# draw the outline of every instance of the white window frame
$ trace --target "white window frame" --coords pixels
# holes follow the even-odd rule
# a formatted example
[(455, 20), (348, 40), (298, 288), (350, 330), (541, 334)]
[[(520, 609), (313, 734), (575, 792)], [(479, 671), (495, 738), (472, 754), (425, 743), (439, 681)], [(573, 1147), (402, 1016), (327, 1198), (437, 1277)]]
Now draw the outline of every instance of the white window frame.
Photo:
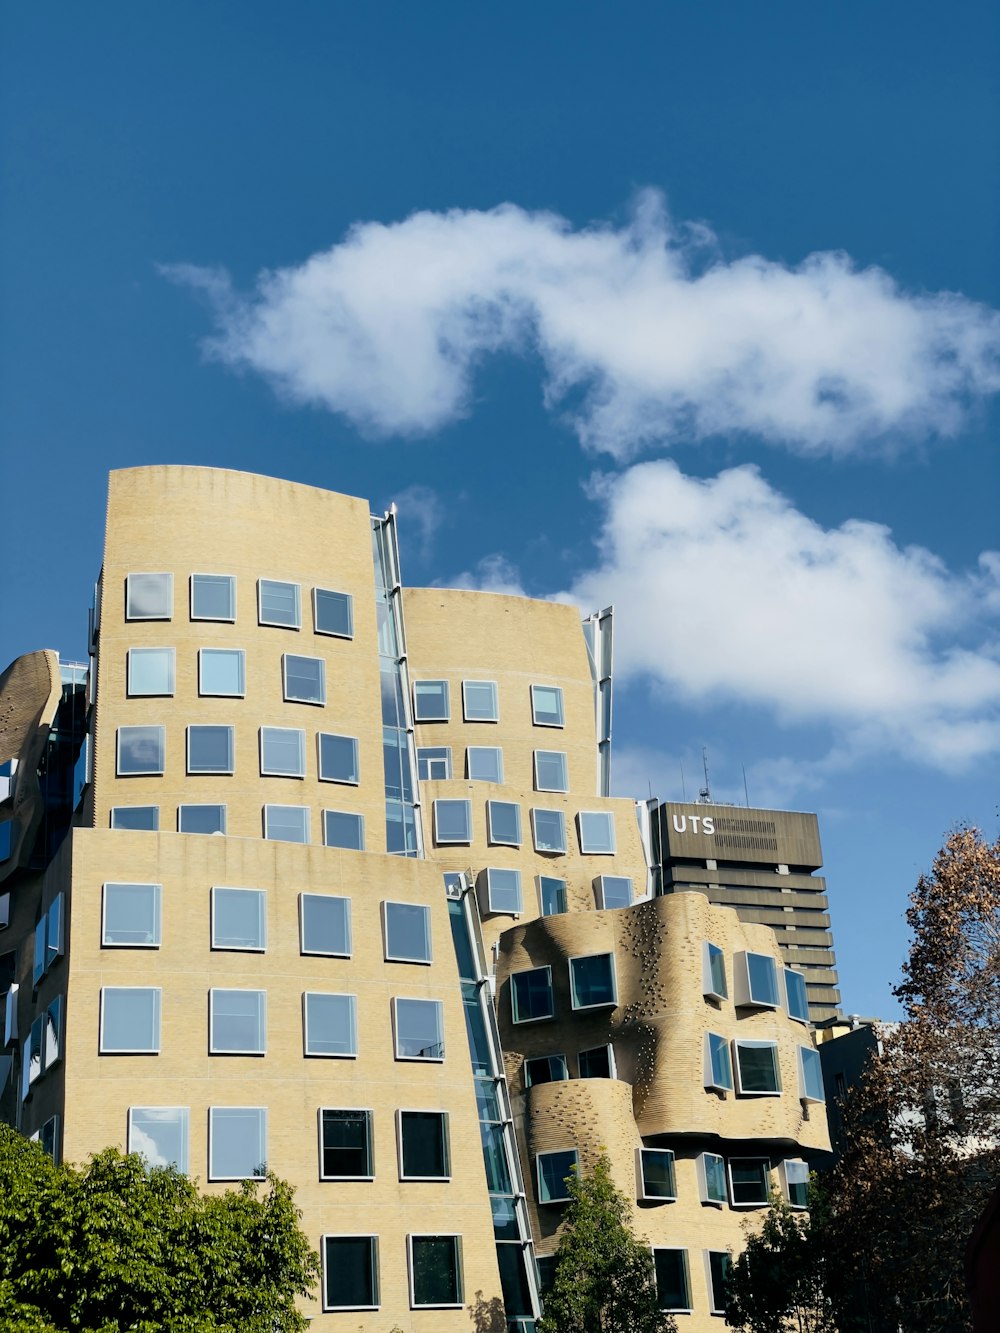
[[(283, 700), (315, 707), (324, 707), (327, 700), (326, 671), (326, 664), (324, 658), (302, 653), (282, 653), (282, 674)], [(292, 658), (319, 664), (320, 669), (318, 687), (318, 697), (307, 697), (290, 692), (288, 669), (288, 661)]]
[[(357, 1310), (377, 1310), (381, 1308), (380, 1257), (379, 1233), (324, 1233), (321, 1237), (322, 1282), (321, 1299), (321, 1307), (324, 1313)], [(373, 1258), (373, 1289), (372, 1294), (375, 1298), (375, 1304), (355, 1305), (333, 1305), (328, 1303), (327, 1278), (328, 1257), (327, 1252), (327, 1242), (337, 1240), (367, 1240), (371, 1242), (371, 1250)]]
[[(472, 804), (470, 800), (458, 798), (440, 798), (433, 801), (434, 840), (436, 845), (469, 845), (473, 841)], [(467, 817), (467, 836), (454, 838), (450, 837), (442, 837), (439, 827), (438, 809), (443, 803), (452, 804), (461, 804), (465, 806)]]
[[(258, 625), (263, 626), (299, 630), (301, 629), (301, 591), (299, 583), (280, 579), (260, 578), (257, 585)], [(270, 619), (265, 618), (263, 607), (263, 589), (265, 584), (279, 586), (294, 589), (294, 622)]]
[[(125, 948), (158, 949), (161, 943), (162, 925), (162, 885), (157, 883), (147, 883), (116, 881), (105, 881), (102, 886), (101, 943), (101, 948)], [(148, 941), (119, 941), (109, 940), (107, 936), (108, 927), (107, 923), (108, 891), (122, 888), (152, 889), (152, 909), (155, 923), (154, 938)]]
[[(565, 1054), (559, 1053), (554, 1053), (547, 1055), (525, 1057), (522, 1066), (522, 1080), (525, 1088), (542, 1085), (547, 1082), (560, 1082), (569, 1080), (568, 1064)], [(541, 1060), (553, 1061), (552, 1060), (561, 1062), (562, 1074), (561, 1078), (544, 1080), (540, 1083), (528, 1079), (528, 1065)]]
[[(604, 950), (585, 955), (576, 955), (567, 959), (568, 966), (571, 1007), (574, 1012), (583, 1012), (599, 1009), (610, 1009), (618, 1006), (618, 999), (616, 961), (614, 952), (610, 950)], [(611, 959), (611, 971), (613, 998), (609, 1001), (602, 1001), (595, 1004), (577, 1004), (576, 999), (573, 963), (596, 957), (606, 957)]]
[[(575, 1166), (579, 1175), (579, 1150), (574, 1147), (565, 1149), (551, 1149), (535, 1153), (535, 1177), (536, 1201), (539, 1206), (559, 1205), (570, 1201), (571, 1197), (568, 1192), (561, 1196), (542, 1199), (542, 1181), (541, 1162), (543, 1158), (557, 1155), (572, 1154), (575, 1159)], [(564, 1181), (569, 1178), (569, 1172), (563, 1179)]]
[[(304, 991), (302, 998), (303, 1028), (303, 1055), (308, 1058), (329, 1059), (356, 1059), (358, 1055), (358, 1030), (357, 997), (354, 993), (323, 991)], [(349, 1000), (351, 1051), (324, 1051), (310, 1049), (310, 1008), (309, 1001), (313, 996), (323, 998), (329, 997)]]
[[(442, 1001), (430, 997), (394, 996), (392, 1002), (393, 1044), (396, 1061), (442, 1064), (445, 1058), (445, 1045), (444, 1010)], [(398, 1015), (398, 1006), (401, 1001), (435, 1005), (438, 1016), (438, 1033), (442, 1050), (442, 1055), (432, 1056), (400, 1054), (400, 1037)]]
[[(745, 1097), (775, 1097), (782, 1095), (782, 1083), (778, 1043), (774, 1040), (766, 1039), (737, 1038), (732, 1041), (732, 1059), (736, 1094)], [(759, 1049), (770, 1048), (773, 1052), (777, 1086), (774, 1090), (748, 1090), (743, 1088), (739, 1053), (742, 1048)]]
[[(343, 785), (358, 786), (360, 782), (360, 764), (359, 741), (357, 737), (339, 733), (323, 732), (317, 732), (317, 770), (318, 780), (322, 782), (329, 782)], [(323, 737), (345, 741), (350, 741), (353, 747), (354, 761), (354, 777), (331, 776), (324, 772), (323, 761)]]
[(612, 1080), (617, 1079), (617, 1067), (613, 1044), (610, 1042), (586, 1048), (577, 1052), (577, 1062), (578, 1076), (582, 1078), (605, 1077), (583, 1074), (580, 1064), (581, 1057), (590, 1055), (597, 1051), (602, 1050), (607, 1052), (609, 1074), (608, 1072), (607, 1078)]
[[(697, 1155), (696, 1162), (696, 1168), (698, 1180), (700, 1203), (722, 1208), (727, 1206), (730, 1200), (729, 1185), (729, 1175), (725, 1157), (721, 1154), (705, 1151)], [(709, 1186), (708, 1159), (710, 1158), (721, 1163), (723, 1182), (723, 1198), (715, 1198), (710, 1195)]]
[(134, 1118), (137, 1113), (161, 1112), (172, 1112), (179, 1113), (177, 1122), (181, 1130), (183, 1145), (183, 1161), (174, 1163), (180, 1172), (187, 1175), (189, 1168), (190, 1138), (190, 1108), (185, 1106), (137, 1106), (128, 1107), (127, 1122), (127, 1152), (141, 1154), (148, 1165), (153, 1165), (138, 1146), (133, 1143), (135, 1129)]
[[(191, 621), (222, 623), (236, 623), (236, 576), (229, 574), (219, 574), (203, 572), (191, 573), (189, 581), (189, 612)], [(209, 616), (197, 614), (195, 610), (195, 593), (196, 579), (208, 578), (228, 581), (230, 592), (231, 615), (223, 616)]]
[[(116, 806), (110, 808), (110, 828), (122, 831), (138, 831), (142, 832), (159, 831), (159, 805), (142, 805), (140, 806)], [(155, 823), (152, 828), (131, 828), (126, 824), (120, 824), (115, 820), (120, 811), (136, 811), (138, 810), (155, 812)]]
[[(210, 894), (210, 931), (211, 949), (215, 952), (241, 952), (264, 953), (267, 948), (267, 895), (265, 890), (240, 886), (212, 886)], [(243, 944), (221, 943), (216, 938), (218, 894), (239, 893), (256, 895), (260, 933), (260, 944)]]
[[(547, 808), (533, 807), (529, 810), (532, 830), (532, 843), (534, 851), (548, 855), (564, 855), (567, 851), (566, 824), (564, 812)], [(558, 817), (561, 828), (562, 840), (562, 847), (542, 846), (539, 838), (537, 817), (539, 813)]]
[[(395, 1112), (398, 1176), (401, 1182), (427, 1181), (446, 1182), (452, 1179), (452, 1159), (450, 1137), (450, 1119), (448, 1111), (435, 1107), (400, 1107)], [(446, 1171), (443, 1175), (405, 1174), (403, 1144), (403, 1116), (408, 1115), (433, 1115), (441, 1117), (443, 1122), (444, 1155)]]
[[(533, 753), (533, 767), (534, 789), (540, 792), (567, 793), (569, 789), (568, 772), (568, 752), (551, 750), (541, 750), (535, 749)], [(552, 756), (557, 756), (561, 757), (563, 775), (561, 785), (553, 786), (543, 784), (539, 775), (539, 755)]]
[[(348, 958), (352, 957), (352, 899), (341, 895), (301, 892), (299, 896), (300, 955), (305, 956)], [(305, 900), (308, 898), (331, 900), (346, 904), (345, 920), (346, 926), (346, 952), (310, 949), (306, 947), (305, 934)]]
[(268, 1127), (268, 1107), (242, 1105), (236, 1106), (209, 1106), (208, 1159), (209, 1166), (208, 1175), (209, 1181), (243, 1180), (241, 1179), (260, 1180), (264, 1179), (265, 1175), (219, 1175), (215, 1169), (214, 1154), (216, 1127), (215, 1112), (248, 1111), (256, 1112), (261, 1130), (261, 1141), (264, 1151), (260, 1165), (264, 1167), (265, 1174), (267, 1167)]
[[(176, 687), (176, 653), (174, 647), (164, 646), (144, 646), (129, 648), (127, 652), (127, 695), (131, 698), (162, 698), (174, 696)], [(154, 654), (161, 654), (165, 656), (167, 677), (165, 689), (145, 690), (135, 688), (133, 681), (133, 662), (141, 657), (148, 657)]]
[[(269, 840), (285, 842), (295, 845), (309, 845), (311, 837), (311, 810), (308, 806), (273, 803), (266, 803), (263, 808), (263, 816), (264, 836), (265, 840)], [(303, 822), (305, 836), (301, 839), (275, 838), (269, 831), (269, 811), (295, 810), (304, 816)]]
[[(658, 1251), (683, 1254), (683, 1261), (682, 1265), (685, 1283), (687, 1301), (686, 1305), (676, 1305), (672, 1306), (658, 1305), (659, 1309), (667, 1313), (693, 1313), (690, 1264), (687, 1249), (683, 1247), (664, 1245), (656, 1245), (651, 1247), (654, 1255), (654, 1283), (656, 1278), (655, 1256)], [(657, 1283), (657, 1298), (659, 1302), (659, 1289)]]
[[(798, 1048), (798, 1067), (800, 1098), (802, 1103), (824, 1105), (826, 1100), (820, 1051), (813, 1047), (800, 1044)], [(807, 1062), (812, 1065), (818, 1078), (821, 1095), (817, 1096), (808, 1091)]]
[[(777, 974), (779, 963), (769, 954), (748, 950), (736, 952), (733, 957), (734, 973), (734, 1002), (737, 1007), (764, 1009), (776, 1009), (780, 1006), (781, 992)], [(773, 983), (774, 1000), (764, 999), (755, 994), (751, 979), (751, 958), (764, 959), (770, 966)]]
[[(491, 782), (495, 784), (502, 785), (504, 781), (504, 772), (503, 749), (499, 746), (468, 746), (466, 750), (466, 768), (468, 780)], [(477, 756), (483, 753), (489, 753), (497, 756), (497, 777), (484, 778), (473, 774), (473, 755)]]
[(631, 876), (619, 875), (602, 875), (594, 877), (595, 899), (598, 910), (620, 910), (622, 905), (617, 905), (613, 907), (609, 907), (606, 902), (605, 881), (609, 879), (627, 881), (629, 886), (629, 900), (624, 906), (629, 907), (635, 904), (634, 881)]
[[(728, 1158), (726, 1162), (730, 1204), (733, 1209), (758, 1208), (769, 1206), (771, 1192), (771, 1166), (769, 1157), (736, 1156)], [(764, 1200), (742, 1201), (737, 1201), (732, 1174), (732, 1168), (735, 1162), (751, 1162), (764, 1165)]]
[[(125, 586), (125, 621), (170, 621), (173, 617), (173, 573), (166, 571), (146, 571), (142, 572), (131, 572), (126, 575)], [(166, 578), (169, 591), (168, 597), (169, 603), (169, 609), (167, 613), (160, 613), (149, 615), (134, 614), (130, 606), (132, 591), (131, 581), (135, 579), (150, 578)]]
[[(160, 723), (118, 726), (116, 733), (116, 777), (140, 777), (163, 776), (165, 771), (166, 749), (166, 727)], [(122, 768), (122, 742), (124, 734), (139, 731), (158, 732), (159, 756), (159, 763), (157, 767), (127, 770)]]
[[(256, 1057), (267, 1055), (267, 991), (262, 989), (231, 987), (213, 987), (209, 989), (209, 1055)], [(217, 1046), (215, 1033), (216, 1017), (215, 1008), (216, 996), (222, 994), (254, 995), (258, 997), (259, 1045), (254, 1049)]]
[[(406, 1239), (410, 1308), (415, 1310), (430, 1309), (461, 1309), (464, 1304), (464, 1284), (462, 1235), (457, 1233), (433, 1232), (431, 1233), (408, 1233)], [(449, 1239), (455, 1242), (454, 1250), (456, 1261), (456, 1286), (459, 1299), (455, 1302), (416, 1304), (414, 1283), (413, 1241), (422, 1239)]]
[[(162, 987), (105, 986), (101, 988), (100, 1001), (99, 1040), (99, 1053), (103, 1055), (159, 1055), (161, 1047), (162, 1027)], [(153, 1044), (147, 1047), (110, 1047), (106, 1045), (105, 1031), (107, 1000), (109, 992), (121, 992), (123, 991), (133, 992), (140, 991), (154, 996), (152, 1017), (154, 1029)]]
[[(450, 720), (450, 683), (446, 680), (435, 678), (413, 680), (413, 712), (414, 722), (418, 724), (434, 722), (446, 722)], [(422, 713), (418, 701), (419, 696), (418, 685), (443, 685), (443, 710), (429, 713)]]
[(719, 1255), (725, 1258), (731, 1268), (732, 1256), (728, 1250), (714, 1250), (706, 1248), (703, 1252), (704, 1257), (706, 1285), (709, 1301), (709, 1310), (712, 1315), (725, 1315), (725, 1301), (718, 1302), (712, 1270), (711, 1255)]
[[(430, 907), (426, 905), (402, 900), (391, 899), (382, 901), (381, 910), (385, 961), (422, 965), (430, 965), (433, 961), (432, 921)], [(428, 957), (416, 958), (390, 952), (389, 927), (390, 907), (417, 908), (425, 914), (427, 946)]]
[[(366, 840), (365, 816), (355, 811), (324, 809), (322, 813), (323, 843), (325, 847), (343, 851), (364, 851)], [(338, 815), (347, 816), (356, 821), (356, 825), (359, 832), (358, 846), (345, 846), (339, 843), (333, 843), (328, 840), (328, 826), (327, 819), (328, 815)]]
[[(539, 905), (539, 912), (541, 916), (548, 916), (564, 914), (568, 909), (568, 893), (567, 882), (564, 877), (538, 874), (535, 878)], [(545, 905), (543, 886), (542, 880), (550, 880), (562, 885), (562, 895), (563, 907), (561, 912), (551, 913), (546, 913), (544, 909)]]
[[(803, 973), (790, 967), (782, 967), (782, 983), (784, 992), (786, 1012), (792, 1020), (806, 1025), (810, 1023), (807, 979)], [(802, 997), (804, 1001), (804, 1013), (793, 1012), (793, 1001), (790, 993), (789, 982), (790, 977), (795, 978), (801, 983)]]
[[(577, 821), (578, 835), (581, 854), (590, 855), (616, 855), (616, 830), (613, 812), (605, 811), (582, 810), (577, 813)], [(584, 830), (584, 820), (589, 817), (596, 817), (607, 821), (610, 832), (610, 847), (603, 847), (597, 848), (588, 845)]]
[[(674, 1151), (670, 1149), (647, 1146), (640, 1146), (635, 1149), (636, 1181), (636, 1201), (661, 1203), (676, 1202), (678, 1198), (676, 1174), (676, 1156)], [(655, 1153), (666, 1153), (670, 1159), (670, 1173), (672, 1184), (672, 1194), (656, 1194), (647, 1192), (643, 1162), (645, 1155)]]
[[(702, 944), (702, 984), (704, 997), (720, 1001), (728, 1000), (728, 980), (726, 972), (726, 964), (725, 951), (713, 942), (705, 940)], [(721, 991), (716, 985), (712, 964), (713, 956), (721, 957), (722, 963), (722, 986)]]
[[(725, 1035), (706, 1030), (704, 1036), (703, 1069), (704, 1079), (704, 1085), (706, 1089), (723, 1092), (733, 1092), (735, 1085), (733, 1059), (729, 1040)], [(716, 1077), (712, 1055), (712, 1045), (713, 1039), (720, 1044), (720, 1049), (725, 1049), (729, 1071), (729, 1083), (720, 1082)]]
[[(552, 977), (552, 965), (540, 965), (536, 967), (518, 969), (510, 973), (509, 982), (512, 1024), (519, 1025), (547, 1021), (551, 1020), (555, 1014), (555, 998)], [(518, 1017), (514, 979), (519, 976), (535, 972), (544, 972), (548, 974), (548, 988), (550, 1004), (550, 1012), (546, 1014), (528, 1016), (523, 1018)]]
[[(561, 686), (532, 684), (530, 688), (531, 692), (532, 725), (563, 729), (565, 725), (564, 691)], [(559, 702), (559, 720), (555, 722), (539, 720), (536, 702), (536, 692), (542, 690), (557, 692)]]
[[(519, 802), (492, 800), (488, 800), (486, 804), (487, 818), (487, 840), (490, 845), (520, 847), (523, 840), (523, 830), (521, 814), (521, 807)], [(516, 832), (513, 838), (497, 836), (493, 827), (493, 806), (510, 806), (516, 811)]]
[[(348, 640), (353, 639), (355, 627), (354, 622), (353, 595), (334, 589), (314, 587), (311, 594), (314, 633)], [(325, 594), (345, 599), (347, 604), (348, 612), (349, 628), (347, 632), (336, 630), (324, 629), (319, 627), (318, 604), (320, 594)]]
[[(244, 698), (246, 694), (246, 673), (245, 650), (240, 648), (218, 647), (203, 647), (198, 650), (198, 695), (202, 698)], [(234, 690), (225, 690), (207, 689), (204, 677), (205, 654), (216, 654), (237, 659), (239, 679), (238, 688)]]
[[(467, 680), (462, 680), (463, 719), (464, 723), (477, 723), (496, 724), (500, 720), (499, 697), (498, 683), (494, 680), (471, 679)], [(468, 686), (477, 687), (489, 686), (492, 694), (492, 715), (487, 717), (471, 717), (469, 711)]]
[[(190, 776), (232, 776), (235, 771), (235, 729), (233, 725), (221, 723), (199, 723), (186, 726), (186, 774)], [(203, 767), (193, 768), (191, 760), (191, 744), (192, 732), (206, 730), (228, 731), (229, 745), (229, 756), (227, 766), (207, 768)]]
[[(177, 831), (183, 833), (187, 836), (201, 836), (226, 835), (228, 818), (227, 804), (215, 802), (186, 802), (178, 805), (177, 812)], [(197, 809), (215, 809), (221, 812), (220, 827), (209, 834), (199, 831), (182, 828), (183, 812)]]
[[(792, 1210), (801, 1211), (808, 1209), (809, 1165), (802, 1159), (782, 1159), (778, 1164), (778, 1172), (782, 1195), (785, 1201)], [(793, 1186), (805, 1186), (805, 1198), (803, 1202), (793, 1201), (792, 1190)]]
[[(320, 1181), (371, 1181), (375, 1179), (374, 1160), (374, 1108), (365, 1107), (324, 1106), (318, 1109), (317, 1119), (319, 1175)], [(323, 1115), (328, 1112), (333, 1113), (343, 1112), (353, 1115), (365, 1115), (367, 1122), (367, 1144), (369, 1172), (365, 1175), (339, 1175), (326, 1173), (324, 1166)], [(340, 1308), (362, 1308), (360, 1307), (336, 1307)]]
[[(521, 871), (515, 868), (505, 867), (490, 867), (485, 869), (487, 909), (490, 913), (518, 917), (523, 913), (523, 892)], [(516, 884), (517, 906), (513, 907), (498, 905), (494, 902), (494, 879), (496, 875), (506, 876), (511, 875), (516, 876)]]
[[(450, 746), (422, 746), (417, 748), (417, 756), (418, 776), (421, 764), (428, 764), (429, 775), (425, 777), (419, 777), (419, 781), (438, 781), (447, 780), (452, 777), (452, 750)], [(437, 776), (430, 771), (430, 767), (437, 764), (444, 765), (444, 772)], [(432, 751), (440, 752), (432, 758), (422, 758)]]
[[(260, 726), (259, 731), (259, 763), (261, 776), (301, 779), (306, 776), (305, 744), (305, 732), (303, 728), (268, 726)], [(298, 740), (298, 764), (296, 770), (281, 769), (266, 760), (267, 746), (274, 732), (284, 737), (296, 736)]]

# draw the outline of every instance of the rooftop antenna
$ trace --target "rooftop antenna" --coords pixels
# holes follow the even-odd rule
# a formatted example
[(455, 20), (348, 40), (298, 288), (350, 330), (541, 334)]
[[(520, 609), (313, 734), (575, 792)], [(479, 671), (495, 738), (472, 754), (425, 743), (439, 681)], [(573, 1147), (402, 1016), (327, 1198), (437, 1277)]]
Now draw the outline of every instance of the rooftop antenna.
[(745, 795), (747, 808), (750, 806), (748, 788), (746, 770), (745, 765), (742, 765), (743, 778), (744, 782)]
[(702, 750), (705, 785), (699, 792), (699, 802), (711, 803), (711, 797), (707, 753), (707, 748), (703, 746)]
[(680, 772), (682, 791), (682, 797), (684, 802), (687, 803), (686, 786), (684, 774), (683, 762), (679, 761)]

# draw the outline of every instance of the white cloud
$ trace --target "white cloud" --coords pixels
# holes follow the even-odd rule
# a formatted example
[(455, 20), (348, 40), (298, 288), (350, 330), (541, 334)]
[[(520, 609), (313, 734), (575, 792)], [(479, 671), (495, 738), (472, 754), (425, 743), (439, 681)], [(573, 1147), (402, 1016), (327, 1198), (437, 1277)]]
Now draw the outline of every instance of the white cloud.
[(414, 484), (397, 493), (393, 497), (398, 509), (398, 520), (402, 536), (401, 540), (409, 551), (415, 545), (424, 559), (430, 555), (435, 539), (445, 520), (445, 506), (437, 492), (424, 485)]
[(501, 554), (494, 553), (482, 558), (476, 564), (474, 569), (465, 571), (454, 576), (441, 586), (518, 596), (529, 596), (524, 588), (518, 570), (508, 558)]
[(970, 400), (1000, 389), (1000, 316), (957, 295), (904, 293), (880, 268), (859, 269), (842, 253), (814, 254), (796, 267), (754, 256), (721, 258), (709, 229), (676, 225), (658, 194), (647, 192), (624, 227), (597, 226), (575, 231), (558, 216), (505, 205), (489, 211), (421, 212), (395, 224), (356, 224), (343, 241), (296, 267), (262, 273), (252, 295), (236, 293), (225, 273), (182, 264), (164, 270), (170, 277), (201, 289), (213, 309), (218, 332), (207, 343), (210, 354), (230, 366), (258, 371), (291, 402), (322, 406), (377, 434), (431, 433), (469, 411), (477, 363), (501, 350), (537, 355), (544, 369), (546, 403), (553, 411), (567, 410), (584, 444), (626, 458), (641, 446), (742, 431), (809, 452), (845, 453), (867, 442), (954, 433)]
[[(788, 809), (801, 808), (834, 777), (851, 766), (850, 758), (835, 750), (818, 759), (777, 756), (758, 758), (751, 756), (746, 766), (730, 752), (711, 747), (711, 799), (724, 804), (742, 805), (748, 802), (754, 807)], [(696, 800), (704, 782), (701, 754), (695, 751), (669, 752), (647, 745), (624, 744), (614, 746), (612, 766), (613, 793), (625, 797), (644, 797), (648, 794), (667, 800)]]

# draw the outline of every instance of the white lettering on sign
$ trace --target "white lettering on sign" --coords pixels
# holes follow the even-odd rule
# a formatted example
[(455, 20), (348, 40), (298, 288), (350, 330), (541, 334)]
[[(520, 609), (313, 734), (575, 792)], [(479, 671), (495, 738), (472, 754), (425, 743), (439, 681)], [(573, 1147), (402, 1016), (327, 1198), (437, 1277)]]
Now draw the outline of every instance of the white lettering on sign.
[(672, 821), (674, 830), (678, 833), (685, 833), (688, 823), (690, 823), (692, 832), (712, 836), (715, 832), (714, 817), (710, 816), (680, 815), (673, 814)]

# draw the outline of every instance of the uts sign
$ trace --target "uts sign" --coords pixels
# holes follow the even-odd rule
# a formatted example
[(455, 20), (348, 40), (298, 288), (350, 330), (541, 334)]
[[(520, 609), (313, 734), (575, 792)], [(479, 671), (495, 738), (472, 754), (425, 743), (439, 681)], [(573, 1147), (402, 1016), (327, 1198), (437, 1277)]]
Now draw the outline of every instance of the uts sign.
[(678, 815), (676, 813), (672, 815), (672, 824), (675, 831), (679, 834), (685, 833), (690, 825), (690, 831), (695, 834), (714, 835), (715, 831), (714, 817), (710, 816), (684, 815)]

